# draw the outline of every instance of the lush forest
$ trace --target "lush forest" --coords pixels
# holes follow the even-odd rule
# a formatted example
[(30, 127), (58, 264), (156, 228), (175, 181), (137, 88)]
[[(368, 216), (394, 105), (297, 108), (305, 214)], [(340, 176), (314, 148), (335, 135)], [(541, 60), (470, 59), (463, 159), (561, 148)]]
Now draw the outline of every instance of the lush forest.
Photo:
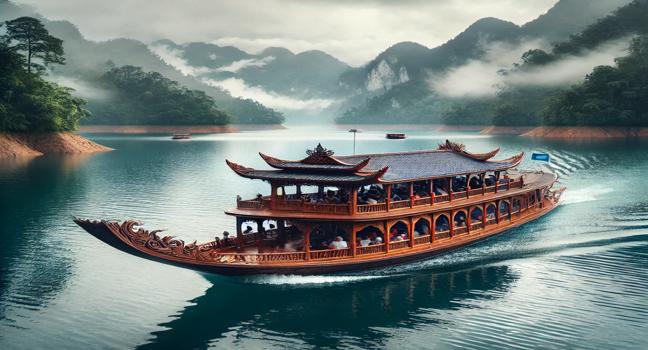
[(636, 0), (589, 26), (581, 32), (571, 36), (568, 40), (554, 44), (549, 52), (537, 49), (527, 51), (522, 57), (519, 63), (503, 74), (530, 71), (543, 67), (551, 67), (551, 64), (569, 56), (576, 57), (588, 50), (592, 50), (607, 42), (633, 36), (627, 55), (616, 59), (616, 66), (603, 66), (595, 67), (592, 72), (585, 77), (583, 82), (573, 86), (559, 87), (512, 85), (501, 86), (496, 97), (491, 99), (467, 100), (456, 101), (444, 118), (444, 122), (450, 124), (492, 124), (502, 126), (535, 125), (586, 126), (648, 126), (648, 106), (646, 102), (648, 86), (648, 62), (648, 50), (646, 44), (648, 36), (648, 0)]
[(77, 128), (81, 119), (88, 116), (89, 112), (84, 107), (86, 101), (72, 94), (73, 90), (45, 80), (43, 76), (48, 65), (64, 63), (63, 50), (61, 40), (50, 35), (39, 20), (29, 17), (21, 17), (3, 24), (5, 33), (0, 39), (0, 131), (26, 132), (71, 131)]
[(188, 89), (156, 72), (144, 72), (141, 67), (128, 66), (114, 67), (100, 77), (97, 85), (104, 89), (108, 95), (103, 98), (93, 99), (89, 105), (93, 115), (87, 122), (94, 124), (134, 125), (223, 125), (229, 122), (229, 115), (216, 107), (214, 99), (202, 91)]

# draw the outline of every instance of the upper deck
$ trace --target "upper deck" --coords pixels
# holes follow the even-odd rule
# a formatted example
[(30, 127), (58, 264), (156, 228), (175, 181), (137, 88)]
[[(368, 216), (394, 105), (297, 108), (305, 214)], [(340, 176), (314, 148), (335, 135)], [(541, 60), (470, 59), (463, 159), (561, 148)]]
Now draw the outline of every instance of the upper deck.
[[(271, 217), (349, 220), (370, 220), (378, 217), (403, 215), (451, 206), (468, 201), (477, 201), (505, 196), (549, 185), (556, 180), (553, 174), (518, 173), (509, 171), (521, 162), (523, 154), (497, 161), (489, 160), (498, 153), (499, 149), (486, 153), (478, 154), (466, 152), (464, 146), (447, 141), (436, 150), (401, 153), (373, 154), (350, 156), (333, 156), (333, 152), (319, 146), (308, 153), (308, 157), (299, 161), (285, 161), (262, 154), (263, 159), (272, 167), (279, 170), (258, 170), (245, 167), (228, 161), (228, 165), (242, 177), (265, 180), (271, 184), (271, 194), (248, 200), (237, 198), (237, 208), (225, 212), (231, 215), (250, 217)], [(316, 187), (316, 191), (302, 192), (302, 186)]]

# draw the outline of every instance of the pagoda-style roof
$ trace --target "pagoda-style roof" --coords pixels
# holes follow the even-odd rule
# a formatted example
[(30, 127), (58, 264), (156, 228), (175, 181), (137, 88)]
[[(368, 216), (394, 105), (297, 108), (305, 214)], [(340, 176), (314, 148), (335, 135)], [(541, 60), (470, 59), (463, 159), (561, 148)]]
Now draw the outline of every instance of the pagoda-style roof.
[(314, 150), (308, 150), (306, 158), (296, 161), (284, 160), (272, 157), (263, 153), (259, 153), (261, 157), (265, 160), (267, 164), (274, 168), (288, 170), (314, 170), (324, 172), (358, 172), (368, 164), (370, 159), (366, 158), (352, 164), (340, 160), (334, 156), (334, 152), (324, 148), (319, 143)]
[(262, 158), (271, 166), (280, 170), (259, 170), (245, 167), (227, 160), (227, 163), (236, 173), (244, 177), (285, 184), (310, 184), (351, 185), (373, 183), (394, 183), (470, 174), (476, 174), (492, 171), (501, 171), (517, 166), (522, 161), (524, 153), (498, 161), (489, 160), (498, 153), (499, 149), (481, 154), (467, 152), (464, 145), (447, 141), (434, 150), (394, 153), (370, 154), (347, 156), (334, 156), (333, 152), (319, 145), (314, 149), (307, 152), (308, 157), (298, 161), (286, 161), (261, 154)]

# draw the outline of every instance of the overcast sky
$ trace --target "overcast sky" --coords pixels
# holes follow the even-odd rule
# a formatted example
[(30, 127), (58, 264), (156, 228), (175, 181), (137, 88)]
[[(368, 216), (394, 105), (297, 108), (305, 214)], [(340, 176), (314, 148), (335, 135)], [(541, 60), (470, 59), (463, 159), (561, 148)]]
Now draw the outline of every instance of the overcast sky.
[(414, 41), (430, 47), (439, 45), (456, 35), (477, 19), (490, 16), (522, 24), (547, 11), (557, 0), (301, 0), (130, 0), (16, 0), (16, 2), (31, 5), (48, 18), (69, 20), (78, 25), (83, 34), (89, 39), (102, 40), (118, 37), (130, 37), (149, 42), (157, 39), (168, 38), (178, 42), (203, 41), (234, 45), (247, 51), (255, 52), (269, 46), (282, 46), (297, 52), (313, 49), (323, 50), (352, 65), (361, 65), (391, 45), (401, 41)]

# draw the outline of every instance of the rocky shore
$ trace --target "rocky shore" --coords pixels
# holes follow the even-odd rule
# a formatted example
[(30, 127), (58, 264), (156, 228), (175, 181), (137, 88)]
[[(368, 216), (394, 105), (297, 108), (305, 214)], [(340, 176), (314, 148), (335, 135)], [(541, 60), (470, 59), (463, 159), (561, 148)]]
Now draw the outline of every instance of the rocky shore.
[(86, 154), (110, 151), (112, 149), (98, 144), (87, 139), (77, 134), (71, 133), (0, 133), (0, 158), (31, 157), (47, 154)]

